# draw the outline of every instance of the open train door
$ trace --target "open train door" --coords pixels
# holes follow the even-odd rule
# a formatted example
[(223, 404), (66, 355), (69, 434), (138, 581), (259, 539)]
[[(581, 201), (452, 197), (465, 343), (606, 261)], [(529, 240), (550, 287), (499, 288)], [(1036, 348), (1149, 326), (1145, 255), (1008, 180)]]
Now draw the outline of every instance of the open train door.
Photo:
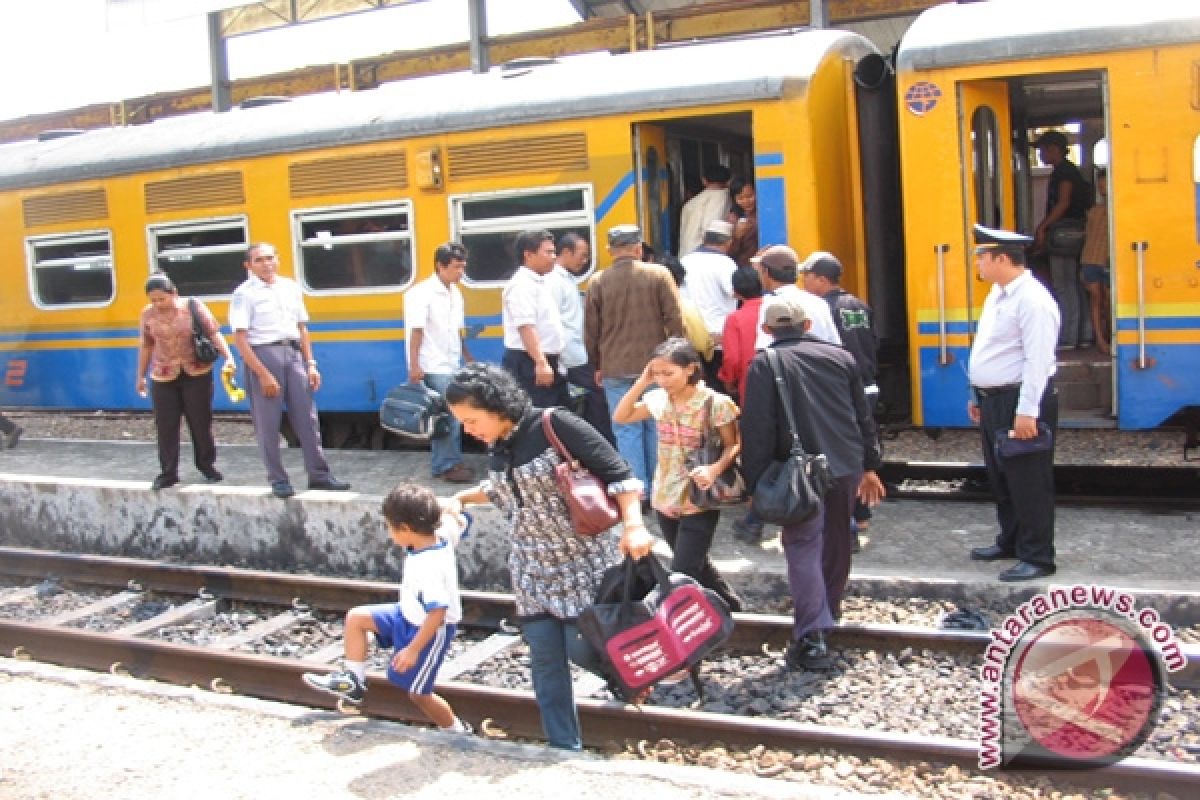
[(669, 194), (669, 173), (667, 161), (667, 132), (663, 126), (639, 122), (633, 129), (634, 172), (636, 184), (638, 222), (643, 234), (643, 239), (651, 244), (660, 253), (674, 251), (670, 221)]
[(1012, 131), (1009, 85), (1004, 80), (981, 80), (958, 83), (958, 98), (962, 176), (964, 253), (966, 260), (966, 302), (968, 336), (973, 341), (976, 322), (989, 286), (981, 281), (974, 267), (972, 226), (976, 223), (991, 227), (1013, 230), (1016, 226), (1013, 176)]

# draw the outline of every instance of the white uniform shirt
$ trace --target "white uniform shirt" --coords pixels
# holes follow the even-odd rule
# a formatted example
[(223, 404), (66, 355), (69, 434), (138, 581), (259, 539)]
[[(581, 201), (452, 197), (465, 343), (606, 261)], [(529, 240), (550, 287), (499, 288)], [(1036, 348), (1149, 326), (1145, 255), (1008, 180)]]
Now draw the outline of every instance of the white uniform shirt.
[(587, 355), (584, 343), (584, 309), (582, 297), (573, 275), (564, 266), (556, 265), (545, 281), (553, 296), (558, 309), (565, 339), (563, 348), (560, 355), (560, 363), (567, 368), (576, 367), (587, 363)]
[(968, 375), (972, 386), (990, 388), (1020, 384), (1021, 388), (1016, 411), (1017, 415), (1039, 417), (1040, 401), (1050, 377), (1055, 373), (1057, 364), (1055, 352), (1060, 322), (1059, 310), (1049, 291), (1026, 269), (1005, 287), (995, 283), (987, 296), (969, 358)]
[[(817, 338), (832, 344), (842, 346), (841, 336), (833, 320), (831, 310), (827, 301), (793, 284), (786, 284), (774, 290), (773, 295), (791, 297), (801, 305), (811, 323), (808, 333)], [(765, 349), (774, 338), (762, 331), (762, 327), (765, 321), (765, 311), (771, 295), (765, 295), (760, 310), (758, 320), (758, 331), (755, 344), (755, 350)]]
[[(417, 284), (407, 291), (404, 297), (404, 323), (409, 332), (417, 328), (424, 331), (417, 359), (421, 370), (431, 374), (449, 374), (455, 372), (462, 364), (462, 330), (465, 326), (464, 299), (457, 285), (446, 286), (435, 274)], [(406, 355), (412, 356), (406, 346)], [(409, 363), (410, 372), (413, 366)]]
[(520, 266), (503, 291), (502, 298), (502, 319), (504, 344), (507, 349), (526, 351), (518, 329), (524, 325), (534, 325), (543, 354), (559, 355), (563, 348), (563, 329), (555, 299), (548, 286), (546, 276), (539, 275), (528, 267)]
[(462, 611), (454, 546), (470, 526), (469, 516), (459, 520), (446, 513), (436, 533), (438, 543), (425, 549), (409, 551), (405, 556), (399, 599), (401, 613), (410, 624), (420, 627), (429, 612), (442, 608), (446, 609), (445, 624), (457, 624), (462, 619)]
[(690, 298), (704, 319), (705, 326), (709, 333), (719, 336), (723, 333), (725, 320), (737, 307), (737, 301), (733, 291), (732, 277), (737, 268), (736, 262), (719, 252), (702, 248), (684, 256), (681, 260), (686, 272), (683, 294)]
[(727, 188), (706, 188), (685, 203), (681, 210), (680, 240), (678, 254), (681, 258), (702, 246), (704, 232), (709, 222), (718, 219), (724, 219), (732, 207), (732, 201)]
[(250, 346), (259, 345), (286, 339), (298, 340), (300, 336), (298, 324), (307, 322), (309, 318), (304, 303), (301, 289), (294, 280), (277, 275), (270, 285), (252, 274), (233, 292), (229, 309), (229, 320), (232, 331), (245, 330)]

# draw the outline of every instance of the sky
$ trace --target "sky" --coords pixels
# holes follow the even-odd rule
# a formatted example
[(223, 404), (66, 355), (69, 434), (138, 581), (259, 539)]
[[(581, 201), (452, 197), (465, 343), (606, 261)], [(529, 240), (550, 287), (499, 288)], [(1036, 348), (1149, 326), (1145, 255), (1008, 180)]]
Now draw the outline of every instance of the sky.
[[(0, 120), (210, 84), (210, 73), (204, 8), (214, 0), (4, 0), (0, 32)], [(413, 4), (231, 38), (227, 44), (230, 74), (233, 79), (284, 71), (312, 64), (326, 64), (395, 51), (467, 41), (467, 0), (427, 0)], [(580, 19), (568, 0), (486, 0), (488, 34), (493, 35), (567, 25)], [(536, 4), (536, 20), (529, 10)]]

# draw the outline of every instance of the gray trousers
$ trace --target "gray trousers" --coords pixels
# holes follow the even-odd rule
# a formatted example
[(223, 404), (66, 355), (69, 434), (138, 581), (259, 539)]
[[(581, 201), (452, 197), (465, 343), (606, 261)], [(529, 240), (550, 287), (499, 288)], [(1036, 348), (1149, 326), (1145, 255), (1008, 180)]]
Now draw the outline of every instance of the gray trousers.
[(329, 480), (332, 476), (321, 445), (317, 413), (308, 382), (307, 371), (300, 351), (287, 344), (254, 346), (254, 353), (279, 384), (281, 392), (272, 398), (265, 397), (261, 383), (248, 369), (247, 384), (253, 422), (260, 454), (267, 469), (268, 481), (273, 484), (290, 480), (283, 464), (280, 449), (280, 426), (285, 408), (291, 425), (301, 443), (305, 467), (310, 482)]
[(1061, 325), (1058, 346), (1074, 347), (1085, 341), (1091, 341), (1093, 337), (1089, 302), (1084, 288), (1078, 277), (1079, 263), (1077, 258), (1051, 255), (1049, 259), (1052, 286), (1060, 309)]

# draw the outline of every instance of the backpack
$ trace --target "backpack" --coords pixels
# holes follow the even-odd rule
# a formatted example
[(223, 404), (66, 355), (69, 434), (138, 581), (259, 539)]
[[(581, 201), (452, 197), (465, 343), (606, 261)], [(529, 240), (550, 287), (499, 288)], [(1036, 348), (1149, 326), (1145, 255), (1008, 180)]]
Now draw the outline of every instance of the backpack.
[(388, 431), (412, 439), (426, 441), (447, 436), (451, 431), (450, 414), (441, 394), (421, 383), (406, 383), (391, 390), (384, 399), (379, 412), (381, 426)]

